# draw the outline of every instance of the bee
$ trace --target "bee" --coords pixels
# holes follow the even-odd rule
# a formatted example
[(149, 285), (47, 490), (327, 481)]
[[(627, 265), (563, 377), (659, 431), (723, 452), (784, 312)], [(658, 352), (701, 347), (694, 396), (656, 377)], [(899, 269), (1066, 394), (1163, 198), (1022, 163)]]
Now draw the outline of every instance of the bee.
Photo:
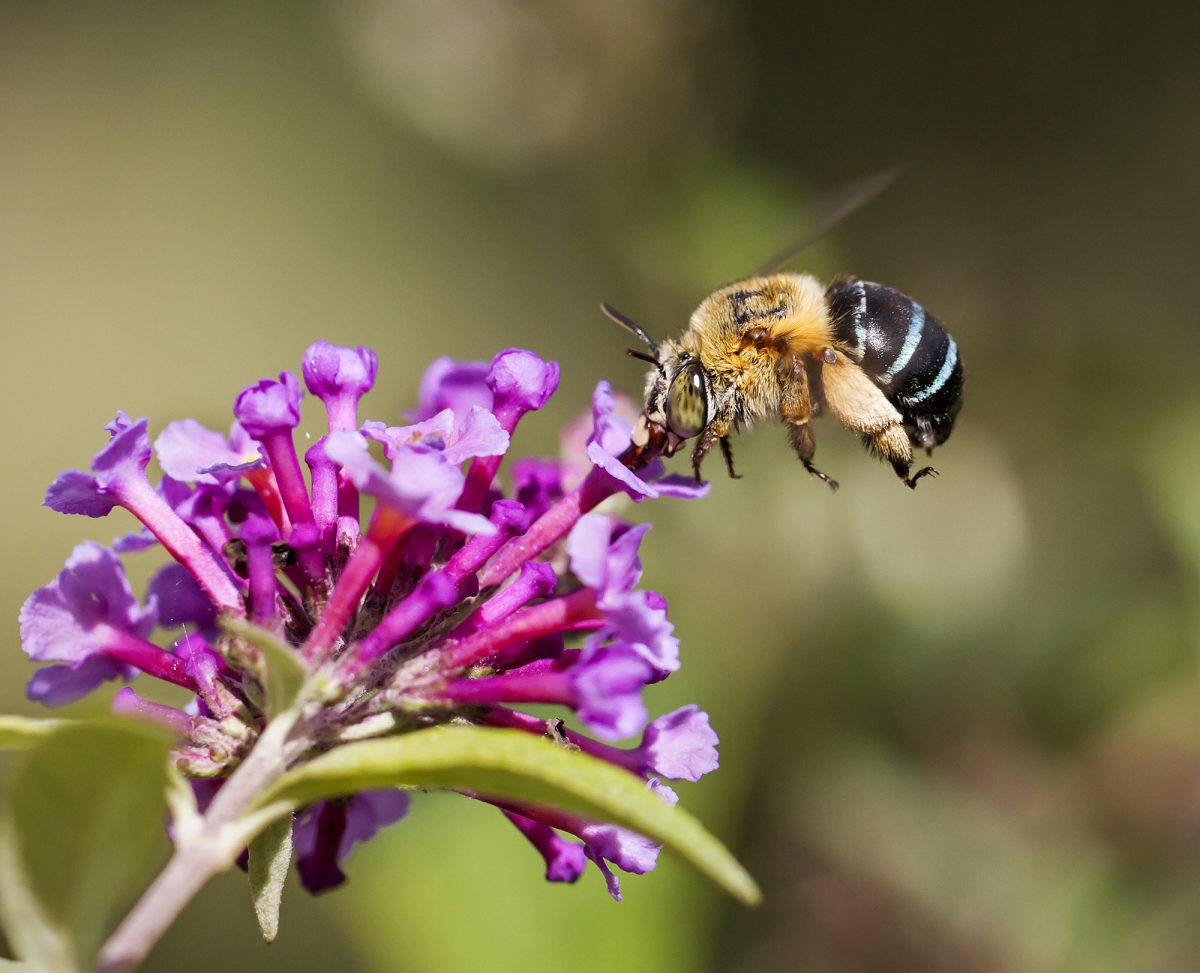
[(663, 452), (669, 456), (692, 439), (691, 463), (697, 481), (705, 455), (719, 444), (730, 476), (736, 478), (728, 435), (764, 419), (783, 422), (790, 445), (807, 471), (836, 491), (838, 483), (813, 465), (815, 444), (811, 421), (826, 411), (861, 438), (868, 450), (887, 462), (908, 488), (938, 471), (927, 465), (913, 472), (913, 448), (922, 448), (929, 454), (948, 439), (962, 404), (963, 366), (955, 341), (919, 303), (896, 289), (844, 275), (826, 286), (808, 274), (775, 273), (739, 281), (717, 290), (702, 301), (682, 335), (656, 344), (643, 329), (607, 304), (602, 310), (645, 343), (650, 353), (632, 350), (628, 353), (653, 365), (647, 377), (644, 412), (634, 435), (634, 446), (642, 446), (653, 436), (665, 441)]

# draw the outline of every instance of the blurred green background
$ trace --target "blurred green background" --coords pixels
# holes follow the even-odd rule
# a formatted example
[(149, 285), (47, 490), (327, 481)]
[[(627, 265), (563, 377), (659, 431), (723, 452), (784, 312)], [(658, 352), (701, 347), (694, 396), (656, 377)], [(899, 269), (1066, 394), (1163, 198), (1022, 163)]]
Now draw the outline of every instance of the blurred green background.
[(655, 713), (697, 700), (722, 736), (722, 769), (682, 796), (761, 879), (767, 904), (753, 913), (731, 904), (671, 857), (612, 904), (594, 870), (571, 888), (544, 884), (539, 860), (496, 813), (443, 795), (418, 799), (410, 817), (350, 859), (348, 886), (316, 901), (290, 887), (277, 944), (260, 944), (240, 873), (213, 882), (153, 954), (147, 970), (473, 970), (1154, 971), (1193, 970), (1200, 947), (1200, 780), (1196, 652), (1200, 637), (1200, 395), (1193, 264), (1200, 242), (1200, 16), (1191, 9), (969, 6), (947, 20), (937, 4), (788, 5), (758, 0), (497, 0), (162, 4), (22, 3), (0, 2), (0, 317), (4, 330), (2, 405), (8, 420), (2, 587), (10, 648), (0, 658), (0, 711), (31, 712), (14, 618), (27, 592), (51, 578), (79, 538), (108, 541), (128, 523), (60, 517), (37, 505), (58, 470), (86, 465), (117, 407), (162, 424), (183, 415), (223, 428), (238, 389), (289, 367), (316, 337), (377, 348), (383, 368), (366, 413), (395, 420), (433, 356), (483, 358), (516, 344), (560, 361), (565, 379), (550, 409), (522, 426), (519, 452), (550, 453), (601, 377), (637, 396), (642, 373), (596, 305), (608, 299), (658, 334), (677, 331), (706, 292), (752, 271), (804, 230), (826, 193), (868, 173), (903, 163), (904, 178), (804, 255), (801, 266), (825, 277), (846, 271), (911, 292), (955, 333), (967, 365), (967, 403), (954, 437), (935, 459), (943, 475), (911, 494), (829, 420), (819, 425), (817, 463), (843, 483), (836, 496), (805, 475), (774, 428), (736, 440), (741, 482), (718, 477), (704, 502), (647, 504), (646, 583), (669, 597), (685, 668), (649, 697)]

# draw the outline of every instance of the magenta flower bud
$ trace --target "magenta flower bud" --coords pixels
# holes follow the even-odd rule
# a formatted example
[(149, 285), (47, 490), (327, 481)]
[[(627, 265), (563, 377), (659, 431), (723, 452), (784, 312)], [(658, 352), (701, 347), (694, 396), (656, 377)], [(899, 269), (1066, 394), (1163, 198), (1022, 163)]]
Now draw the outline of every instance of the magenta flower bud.
[(300, 405), (303, 394), (298, 379), (293, 373), (285, 371), (280, 373), (278, 380), (264, 379), (242, 390), (234, 402), (234, 414), (245, 430), (252, 437), (259, 440), (275, 432), (294, 429), (300, 423)]
[(579, 878), (586, 866), (587, 857), (583, 846), (563, 838), (547, 824), (504, 810), (506, 817), (542, 856), (546, 864), (546, 881), (573, 883)]
[(493, 357), (486, 380), (494, 395), (494, 411), (502, 426), (511, 433), (520, 417), (530, 411), (541, 409), (557, 388), (560, 371), (556, 362), (546, 362), (534, 353), (520, 349), (509, 349)]
[(313, 515), (291, 432), (300, 423), (300, 405), (302, 394), (299, 381), (292, 372), (280, 372), (279, 381), (264, 379), (244, 389), (235, 400), (234, 409), (235, 416), (250, 436), (258, 440), (266, 453), (284, 505), (293, 524), (313, 522)]
[(435, 360), (427, 369), (420, 383), (419, 398), (419, 407), (410, 414), (411, 419), (418, 422), (429, 419), (448, 408), (456, 415), (465, 414), (473, 405), (490, 410), (493, 404), (493, 396), (486, 380), (489, 369), (488, 362), (459, 362), (449, 357), (442, 357)]
[(306, 349), (302, 362), (302, 374), (309, 392), (321, 399), (326, 407), (330, 431), (355, 429), (357, 425), (357, 405), (362, 396), (373, 387), (377, 372), (377, 356), (373, 351), (362, 346), (352, 348), (335, 345), (320, 339)]

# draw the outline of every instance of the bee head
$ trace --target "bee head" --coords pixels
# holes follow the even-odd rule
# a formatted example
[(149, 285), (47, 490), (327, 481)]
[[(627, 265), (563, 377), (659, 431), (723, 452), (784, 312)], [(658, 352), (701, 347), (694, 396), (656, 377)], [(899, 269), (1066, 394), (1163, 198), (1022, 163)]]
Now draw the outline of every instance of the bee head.
[(640, 326), (608, 304), (601, 304), (604, 314), (641, 340), (648, 347), (650, 354), (629, 348), (627, 353), (654, 366), (648, 385), (644, 419), (666, 431), (668, 440), (667, 456), (673, 453), (682, 441), (698, 436), (709, 423), (711, 388), (708, 375), (698, 361), (686, 352), (676, 351), (673, 344), (669, 344), (664, 358), (664, 351)]

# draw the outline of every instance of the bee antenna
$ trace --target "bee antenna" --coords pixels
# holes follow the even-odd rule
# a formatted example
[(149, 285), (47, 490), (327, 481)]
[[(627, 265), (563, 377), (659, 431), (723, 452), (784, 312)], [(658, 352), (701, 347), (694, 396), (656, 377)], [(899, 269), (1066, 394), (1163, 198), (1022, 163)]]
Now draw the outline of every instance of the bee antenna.
[(653, 357), (649, 357), (632, 351), (628, 352), (635, 357), (642, 358), (656, 365), (659, 365), (659, 347), (639, 325), (607, 303), (602, 303), (600, 306), (602, 311), (607, 317), (627, 330), (647, 345)]
[(655, 366), (661, 372), (663, 369), (661, 363), (655, 358), (643, 352), (633, 349), (626, 349), (626, 354), (633, 358), (641, 360)]

